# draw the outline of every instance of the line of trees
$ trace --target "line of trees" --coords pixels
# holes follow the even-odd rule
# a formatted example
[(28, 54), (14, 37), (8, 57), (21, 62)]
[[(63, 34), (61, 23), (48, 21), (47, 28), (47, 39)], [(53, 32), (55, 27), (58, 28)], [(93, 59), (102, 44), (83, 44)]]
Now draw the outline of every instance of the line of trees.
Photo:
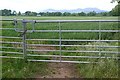
[(85, 13), (86, 12), (75, 13), (63, 12), (65, 13), (57, 12), (42, 12), (38, 13), (39, 15), (44, 16), (112, 16), (111, 13), (107, 12), (96, 13), (95, 11), (91, 11), (93, 12)]
[(114, 7), (116, 8), (114, 8), (109, 12), (105, 12), (97, 13), (94, 11), (88, 13), (82, 12), (78, 13), (74, 13), (64, 12), (65, 13), (57, 12), (38, 12), (40, 13), (29, 11), (24, 12), (26, 13), (21, 13), (19, 10), (18, 14), (14, 9), (13, 11), (11, 10), (6, 9), (0, 10), (0, 15), (5, 16), (120, 16), (120, 11), (119, 4)]

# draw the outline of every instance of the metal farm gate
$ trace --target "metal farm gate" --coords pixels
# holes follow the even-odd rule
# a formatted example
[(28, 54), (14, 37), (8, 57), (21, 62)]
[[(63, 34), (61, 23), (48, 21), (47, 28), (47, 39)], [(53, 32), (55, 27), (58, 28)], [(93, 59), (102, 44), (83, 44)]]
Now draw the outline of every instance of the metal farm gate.
[[(117, 33), (120, 31), (118, 30), (105, 29), (101, 29), (102, 26), (101, 23), (116, 23), (120, 22), (119, 20), (18, 20), (14, 19), (16, 20), (1, 20), (2, 22), (7, 21), (13, 21), (14, 23), (14, 28), (1, 28), (2, 31), (6, 30), (13, 31), (21, 35), (15, 36), (0, 36), (3, 40), (0, 42), (4, 45), (1, 46), (2, 50), (1, 52), (2, 54), (1, 58), (17, 58), (24, 59), (28, 61), (32, 61), (51, 62), (59, 62), (78, 63), (99, 63), (99, 61), (88, 61), (91, 59), (107, 59), (112, 58), (116, 59), (120, 58), (118, 57), (119, 52), (115, 50), (111, 51), (112, 50), (106, 51), (105, 51), (102, 49), (111, 48), (115, 49), (114, 48), (118, 49), (119, 47), (120, 46), (102, 45), (102, 42), (104, 45), (104, 42), (109, 43), (117, 43), (120, 41), (118, 40), (113, 39), (111, 40), (109, 39), (105, 40), (101, 38), (102, 33)], [(98, 24), (98, 29), (91, 29), (87, 30), (83, 29), (79, 30), (73, 29), (65, 29), (65, 30), (61, 28), (63, 23), (68, 23), (66, 24), (72, 23), (76, 24), (77, 23), (85, 23), (83, 24), (90, 23), (94, 23)], [(63, 33), (94, 33), (98, 34), (98, 39), (63, 39), (62, 36)], [(49, 38), (45, 39), (35, 38), (29, 38), (25, 35), (31, 36), (35, 36), (31, 34), (35, 34), (36, 32), (38, 36), (40, 32), (41, 33), (43, 34), (43, 37), (45, 33), (53, 33), (53, 35), (57, 33), (58, 35), (58, 39), (53, 39)], [(57, 24), (58, 29), (57, 30), (55, 29), (46, 30), (36, 29), (36, 25), (38, 27), (40, 26), (36, 24), (41, 24), (44, 23), (53, 23)], [(72, 50), (62, 50), (65, 49), (61, 47), (77, 47), (77, 48), (81, 47), (86, 49), (90, 47), (95, 48), (97, 48), (97, 50), (76, 50), (78, 49)], [(78, 44), (78, 42), (95, 43), (95, 42), (99, 43), (97, 45), (87, 44)], [(48, 42), (50, 41), (52, 41), (56, 44), (43, 44), (39, 43), (41, 42), (45, 43), (46, 41)], [(4, 50), (6, 49), (14, 49), (16, 50), (16, 52), (8, 51)], [(13, 39), (13, 41), (4, 41), (7, 39)], [(18, 23), (21, 22), (21, 24), (22, 28), (18, 26)], [(16, 49), (20, 49), (19, 53)], [(7, 46), (3, 44), (9, 44), (10, 46), (7, 45)], [(31, 25), (29, 27), (29, 29), (27, 25)], [(19, 39), (23, 40), (21, 41), (17, 40)], [(64, 42), (67, 44), (62, 44)], [(54, 49), (49, 49), (52, 47)], [(93, 55), (89, 55), (90, 54), (95, 54)], [(13, 55), (14, 53), (16, 56)], [(89, 54), (88, 55), (84, 55), (87, 54)], [(20, 55), (22, 56), (17, 56)], [(115, 55), (116, 55), (118, 56), (114, 56)], [(48, 58), (51, 57), (53, 58)], [(73, 44), (70, 44), (71, 43)], [(77, 44), (74, 44), (75, 43)], [(12, 57), (11, 55), (12, 54)], [(80, 54), (82, 55), (79, 55)], [(34, 57), (36, 58), (33, 58)]]

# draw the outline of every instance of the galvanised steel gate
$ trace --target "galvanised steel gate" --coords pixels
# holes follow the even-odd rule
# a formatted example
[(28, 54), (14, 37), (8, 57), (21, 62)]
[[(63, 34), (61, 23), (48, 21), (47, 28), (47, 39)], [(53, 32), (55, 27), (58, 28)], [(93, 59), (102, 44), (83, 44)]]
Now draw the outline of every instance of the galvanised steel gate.
[[(14, 21), (14, 28), (1, 28), (1, 30), (13, 30), (20, 34), (21, 35), (15, 36), (17, 37), (6, 36), (2, 36), (0, 37), (4, 40), (1, 41), (2, 44), (12, 44), (12, 46), (4, 46), (6, 45), (1, 46), (2, 49), (1, 54), (2, 52), (2, 56), (0, 56), (2, 58), (17, 58), (24, 59), (28, 61), (33, 61), (52, 62), (60, 62), (79, 63), (99, 63), (99, 61), (94, 60), (92, 61), (88, 61), (91, 59), (107, 59), (111, 58), (118, 59), (119, 57), (118, 58), (119, 51), (116, 50), (120, 47), (117, 45), (104, 45), (104, 41), (106, 43), (117, 43), (120, 41), (117, 39), (109, 39), (105, 40), (101, 38), (102, 33), (119, 33), (119, 30), (115, 29), (116, 30), (110, 29), (104, 29), (100, 28), (102, 27), (101, 23), (116, 23), (120, 22), (119, 20), (19, 20), (21, 19), (17, 20), (15, 19), (13, 20), (0, 20), (3, 21)], [(98, 25), (98, 29), (91, 29), (87, 30), (83, 29), (79, 30), (73, 29), (62, 29), (62, 23), (68, 23), (68, 24), (72, 23), (76, 24), (77, 23), (85, 23), (83, 24), (89, 23), (97, 23)], [(84, 33), (94, 33), (98, 35), (98, 38), (96, 39), (63, 39), (61, 35), (65, 33), (83, 33), (84, 36)], [(25, 35), (31, 36), (35, 36), (30, 34), (37, 33), (38, 36), (40, 32), (41, 33), (44, 35), (46, 33), (58, 33), (58, 39), (54, 39), (48, 38), (49, 39), (37, 38), (29, 38)], [(41, 24), (43, 23), (47, 24), (48, 23), (56, 23), (58, 28), (57, 30), (55, 29), (48, 30), (44, 29), (45, 30), (40, 29), (36, 29), (36, 25), (38, 27), (40, 26), (35, 24)], [(62, 47), (65, 47), (80, 48), (78, 47), (87, 48), (83, 50), (78, 49), (72, 50), (63, 50)], [(20, 52), (8, 52), (3, 50), (4, 49), (19, 49), (22, 51)], [(51, 41), (53, 41), (59, 44), (39, 44), (40, 41), (46, 42)], [(16, 39), (22, 39), (22, 41), (18, 42), (3, 41), (5, 40), (3, 39), (13, 39), (17, 41)], [(5, 54), (9, 54), (24, 55), (20, 57), (18, 56), (10, 56)], [(96, 48), (98, 49), (96, 50), (89, 50), (89, 47)], [(108, 48), (113, 48), (113, 50), (105, 51), (103, 49), (107, 50), (105, 49)], [(20, 21), (22, 25), (21, 29), (18, 24)], [(86, 42), (90, 44), (79, 44), (79, 43)], [(94, 45), (90, 43), (97, 43), (97, 45)], [(72, 42), (72, 44), (68, 45), (70, 44), (67, 42)], [(51, 58), (43, 58), (45, 57), (53, 57)], [(65, 42), (65, 44), (62, 44), (62, 42)], [(38, 57), (36, 58), (31, 58), (33, 57)], [(50, 48), (54, 48), (55, 49), (50, 49)], [(90, 54), (95, 54), (93, 55), (89, 55)], [(70, 54), (74, 53), (73, 54), (73, 55)], [(87, 54), (89, 54), (88, 55), (84, 55)], [(69, 59), (71, 58), (72, 60)], [(87, 49), (88, 47), (88, 51)], [(27, 26), (28, 25), (30, 26)], [(77, 44), (74, 44), (75, 43)], [(14, 44), (16, 45), (13, 45)], [(57, 47), (59, 48), (56, 48)], [(34, 54), (35, 53), (37, 54)]]

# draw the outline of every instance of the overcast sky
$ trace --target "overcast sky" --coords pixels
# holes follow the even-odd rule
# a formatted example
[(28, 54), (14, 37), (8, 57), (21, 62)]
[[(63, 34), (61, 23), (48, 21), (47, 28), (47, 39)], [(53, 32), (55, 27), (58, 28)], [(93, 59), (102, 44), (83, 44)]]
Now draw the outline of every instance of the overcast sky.
[(110, 4), (111, 0), (0, 0), (0, 9), (6, 9), (4, 8), (8, 9), (15, 10), (18, 12), (19, 11), (23, 12), (28, 11), (33, 11), (37, 12), (47, 9), (59, 9), (57, 10), (64, 9), (70, 9), (85, 8), (97, 8), (102, 10), (106, 10), (109, 11), (113, 9), (111, 8), (114, 8), (116, 4), (117, 6), (117, 2), (115, 3), (111, 3)]

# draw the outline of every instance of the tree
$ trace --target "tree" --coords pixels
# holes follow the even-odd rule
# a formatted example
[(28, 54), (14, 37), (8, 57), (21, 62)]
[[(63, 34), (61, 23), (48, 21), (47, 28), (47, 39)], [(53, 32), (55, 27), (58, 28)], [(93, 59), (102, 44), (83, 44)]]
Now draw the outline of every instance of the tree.
[(0, 10), (0, 16), (2, 16), (2, 10)]
[(70, 16), (72, 14), (68, 12), (64, 12), (63, 15), (64, 16)]
[(120, 0), (112, 0), (111, 3), (118, 1), (116, 2), (120, 3)]
[(3, 10), (1, 10), (1, 15), (4, 16), (10, 16), (11, 14), (11, 10), (5, 9)]
[(26, 11), (25, 14), (27, 16), (37, 16), (37, 13), (36, 12)]
[(36, 12), (32, 12), (31, 15), (32, 16), (37, 16), (37, 13)]
[(17, 14), (18, 13), (14, 10), (11, 15), (16, 16)]
[(103, 16), (109, 16), (110, 15), (109, 12), (101, 12), (100, 15)]
[(115, 8), (112, 9), (111, 14), (114, 16), (120, 16), (120, 10), (119, 5), (116, 5)]
[(26, 16), (30, 16), (31, 12), (32, 11), (26, 11), (25, 14)]
[(92, 12), (90, 12), (86, 15), (91, 16), (96, 16), (96, 12), (94, 11)]
[(44, 12), (41, 12), (37, 14), (41, 15), (39, 16), (44, 16)]
[(54, 16), (61, 16), (63, 14), (60, 12), (55, 12)]
[(82, 12), (77, 14), (80, 16), (86, 16), (86, 13)]
[(72, 16), (78, 16), (78, 13), (72, 13)]
[(120, 16), (120, 0), (113, 0), (110, 2), (112, 3), (117, 1), (118, 3), (119, 4), (115, 6), (115, 8), (111, 9), (113, 10), (109, 12), (114, 16)]
[(19, 16), (21, 16), (21, 12), (19, 10), (18, 15)]

